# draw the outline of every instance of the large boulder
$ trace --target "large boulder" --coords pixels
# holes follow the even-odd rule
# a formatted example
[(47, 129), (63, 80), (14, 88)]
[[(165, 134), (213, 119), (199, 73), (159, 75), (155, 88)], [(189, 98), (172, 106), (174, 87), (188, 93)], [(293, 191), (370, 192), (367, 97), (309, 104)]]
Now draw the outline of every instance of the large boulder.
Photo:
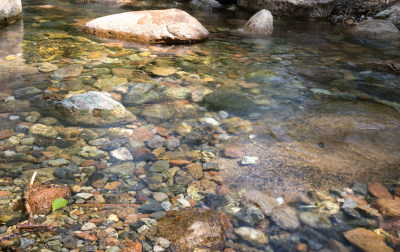
[(362, 22), (350, 29), (350, 32), (355, 35), (367, 38), (383, 39), (387, 40), (388, 39), (399, 39), (400, 37), (400, 32), (391, 22), (384, 20), (368, 20)]
[(273, 31), (273, 17), (271, 13), (267, 10), (264, 9), (259, 11), (248, 20), (242, 29), (244, 33), (249, 34), (271, 34)]
[(239, 7), (241, 7), (252, 10), (256, 10), (267, 9), (275, 16), (286, 16), (300, 18), (324, 18), (328, 17), (331, 13), (335, 5), (336, 0), (238, 0), (237, 3)]
[(20, 19), (21, 17), (21, 13), (22, 9), (21, 0), (1, 0), (0, 3), (0, 27), (3, 25), (14, 22), (16, 20)]
[(72, 96), (66, 99), (59, 101), (55, 100), (49, 102), (51, 107), (61, 119), (72, 125), (85, 125), (97, 127), (107, 125), (125, 124), (133, 122), (136, 118), (133, 114), (126, 109), (122, 104), (112, 99), (108, 93), (103, 93), (95, 91), (91, 91), (86, 93)]
[(399, 30), (400, 28), (400, 3), (399, 3), (395, 5), (394, 5), (389, 8), (382, 11), (375, 15), (375, 18), (379, 19), (383, 19), (388, 21), (395, 25)]
[(338, 0), (332, 12), (331, 19), (334, 21), (341, 22), (354, 19), (359, 20), (363, 19), (367, 16), (372, 16), (394, 4), (399, 0), (387, 0), (383, 1), (373, 0)]
[(167, 9), (165, 10), (152, 10), (128, 12), (98, 18), (89, 22), (84, 25), (83, 30), (88, 33), (94, 34), (100, 36), (140, 42), (161, 43), (191, 43), (201, 41), (208, 38), (208, 31), (193, 17), (181, 10), (177, 9)]

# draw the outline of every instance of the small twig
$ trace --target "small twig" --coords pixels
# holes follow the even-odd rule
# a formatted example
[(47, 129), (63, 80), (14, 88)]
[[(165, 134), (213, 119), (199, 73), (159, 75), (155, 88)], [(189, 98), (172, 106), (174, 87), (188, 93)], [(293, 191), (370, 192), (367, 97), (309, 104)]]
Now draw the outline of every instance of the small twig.
[(37, 172), (35, 171), (32, 176), (29, 186), (33, 186), (34, 181), (37, 174)]
[(58, 233), (52, 229), (53, 228), (49, 225), (33, 224), (31, 222), (27, 222), (29, 223), (18, 225), (15, 227), (20, 230), (22, 231), (20, 232), (28, 232), (37, 231), (41, 230), (46, 229), (56, 235), (58, 235)]

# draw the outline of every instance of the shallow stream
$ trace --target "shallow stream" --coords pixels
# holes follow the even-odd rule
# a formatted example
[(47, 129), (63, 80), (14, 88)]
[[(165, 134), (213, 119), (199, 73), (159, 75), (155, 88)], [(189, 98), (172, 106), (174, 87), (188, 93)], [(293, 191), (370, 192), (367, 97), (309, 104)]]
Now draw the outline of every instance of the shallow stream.
[[(25, 179), (31, 175), (28, 171), (43, 169), (43, 181), (58, 181), (49, 175), (58, 167), (49, 165), (49, 160), (63, 158), (70, 162), (96, 159), (112, 166), (122, 162), (111, 158), (79, 155), (82, 146), (93, 145), (107, 152), (122, 146), (129, 146), (134, 150), (134, 144), (127, 143), (124, 134), (108, 130), (66, 124), (60, 117), (53, 125), (48, 118), (53, 114), (40, 108), (43, 97), (55, 99), (95, 90), (108, 92), (138, 117), (137, 123), (129, 125), (117, 125), (120, 132), (142, 126), (165, 137), (180, 139), (182, 145), (168, 152), (185, 157), (200, 149), (202, 163), (218, 164), (218, 177), (200, 182), (200, 178), (193, 174), (194, 182), (202, 192), (215, 192), (217, 186), (235, 191), (254, 190), (276, 197), (309, 189), (324, 190), (347, 187), (356, 182), (364, 183), (379, 182), (388, 187), (400, 179), (400, 79), (392, 65), (400, 63), (400, 44), (356, 38), (346, 33), (347, 26), (319, 21), (308, 22), (279, 19), (274, 19), (274, 33), (270, 36), (248, 36), (234, 32), (252, 15), (241, 11), (194, 12), (181, 2), (141, 1), (127, 5), (116, 4), (83, 3), (58, 0), (24, 0), (23, 20), (0, 30), (0, 130), (22, 128), (33, 123), (41, 123), (60, 128), (74, 127), (80, 134), (61, 135), (55, 140), (25, 148), (18, 143), (11, 154), (0, 153), (0, 174), (9, 175), (10, 168), (17, 167), (21, 175), (18, 179)], [(87, 21), (101, 16), (133, 10), (165, 8), (171, 7), (185, 9), (202, 23), (211, 33), (208, 40), (200, 44), (171, 46), (147, 45), (101, 39), (82, 33), (79, 27)], [(79, 76), (63, 82), (51, 80), (49, 71), (38, 71), (45, 61), (59, 67), (73, 63), (83, 65), (83, 71)], [(124, 96), (129, 88), (139, 83), (155, 83), (157, 87), (152, 95), (147, 94), (141, 101), (127, 102)], [(163, 181), (170, 187), (167, 191), (184, 192), (188, 185), (185, 179), (175, 179), (172, 183)], [(129, 175), (111, 174), (112, 180), (139, 181), (142, 174), (138, 172), (131, 179)], [(110, 80), (114, 77), (128, 79), (125, 84), (94, 84), (103, 79)], [(254, 164), (242, 164), (242, 156), (258, 157)], [(185, 142), (186, 136), (197, 129), (198, 137), (193, 141)], [(79, 135), (90, 129), (98, 135), (92, 139)], [(239, 154), (230, 159), (223, 150), (233, 148)], [(199, 125), (203, 121), (215, 123), (213, 130), (207, 125)], [(127, 182), (127, 191), (131, 191), (135, 183)], [(88, 142), (97, 139), (109, 139), (96, 144)], [(143, 190), (160, 190), (157, 185)], [(23, 155), (35, 156), (34, 162)], [(34, 87), (38, 89), (26, 91), (25, 87)], [(35, 151), (44, 151), (43, 155), (36, 155)], [(81, 175), (82, 181), (86, 181), (85, 175)], [(142, 166), (134, 160), (136, 167)], [(15, 101), (8, 99), (14, 95)], [(186, 160), (180, 157), (171, 159)]]

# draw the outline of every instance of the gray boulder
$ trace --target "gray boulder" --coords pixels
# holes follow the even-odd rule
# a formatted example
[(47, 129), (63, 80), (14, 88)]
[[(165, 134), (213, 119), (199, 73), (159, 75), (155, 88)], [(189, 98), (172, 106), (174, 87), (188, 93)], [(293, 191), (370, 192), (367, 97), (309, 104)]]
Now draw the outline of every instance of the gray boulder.
[(21, 18), (21, 13), (22, 9), (21, 0), (1, 0), (0, 3), (0, 27), (7, 24), (11, 23)]
[(242, 29), (244, 33), (249, 34), (271, 34), (273, 31), (273, 17), (270, 11), (264, 9), (259, 11), (248, 20)]
[(191, 43), (204, 40), (208, 38), (208, 31), (193, 17), (184, 11), (177, 9), (167, 9), (165, 10), (154, 10), (136, 11), (117, 14), (98, 18), (89, 22), (84, 25), (83, 30), (88, 33), (94, 34), (98, 36), (115, 38), (140, 42), (161, 43)]
[(378, 19), (382, 19), (386, 20), (390, 22), (394, 25), (399, 29), (400, 29), (400, 3), (394, 5), (387, 9), (382, 11), (375, 15), (375, 18)]
[(372, 38), (388, 40), (395, 39), (399, 39), (400, 37), (400, 32), (391, 22), (384, 20), (368, 20), (360, 23), (350, 29), (350, 32), (355, 35), (367, 38)]
[(328, 17), (331, 13), (336, 3), (336, 0), (237, 0), (237, 6), (252, 10), (256, 10), (267, 9), (275, 16), (286, 16), (298, 18), (324, 18)]
[(61, 119), (72, 125), (85, 125), (97, 127), (106, 125), (125, 124), (133, 122), (136, 118), (133, 114), (126, 109), (122, 104), (112, 99), (108, 93), (103, 93), (95, 91), (91, 91), (86, 93), (72, 96), (70, 98), (59, 101), (49, 101), (51, 107)]

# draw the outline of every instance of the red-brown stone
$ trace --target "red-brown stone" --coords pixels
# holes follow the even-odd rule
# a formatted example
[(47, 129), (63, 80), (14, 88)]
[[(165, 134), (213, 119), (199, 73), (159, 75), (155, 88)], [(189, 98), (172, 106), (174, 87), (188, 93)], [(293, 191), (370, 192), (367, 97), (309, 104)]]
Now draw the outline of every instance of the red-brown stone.
[(0, 133), (0, 140), (2, 140), (10, 137), (16, 135), (16, 134), (13, 130), (7, 129), (5, 130), (1, 130)]
[(121, 184), (122, 183), (118, 181), (114, 181), (114, 182), (107, 183), (105, 187), (104, 188), (104, 189), (109, 190), (114, 190), (118, 188)]
[(94, 166), (96, 165), (97, 161), (93, 160), (85, 160), (81, 162), (80, 165), (81, 167)]
[(393, 189), (395, 195), (399, 197), (400, 197), (400, 187), (395, 187), (394, 190)]
[(141, 127), (134, 129), (131, 138), (134, 140), (138, 141), (145, 142), (151, 139), (155, 136), (155, 133), (143, 127)]
[(370, 194), (379, 199), (393, 199), (393, 197), (387, 189), (387, 188), (378, 183), (370, 183), (372, 184), (368, 184), (368, 190)]
[(87, 240), (90, 241), (96, 241), (99, 239), (96, 236), (91, 234), (87, 232), (78, 232), (80, 233), (75, 233), (75, 236), (81, 239)]
[(229, 158), (240, 158), (244, 156), (244, 154), (239, 148), (235, 147), (226, 147), (224, 150), (224, 155)]
[(400, 218), (400, 201), (398, 200), (382, 199), (378, 199), (373, 202), (372, 205), (375, 208), (385, 217), (390, 218)]
[(373, 231), (362, 228), (358, 228), (351, 230), (344, 233), (344, 236), (350, 243), (359, 248), (363, 251), (368, 252), (391, 252), (394, 250), (389, 247), (386, 244), (383, 236), (379, 235)]

